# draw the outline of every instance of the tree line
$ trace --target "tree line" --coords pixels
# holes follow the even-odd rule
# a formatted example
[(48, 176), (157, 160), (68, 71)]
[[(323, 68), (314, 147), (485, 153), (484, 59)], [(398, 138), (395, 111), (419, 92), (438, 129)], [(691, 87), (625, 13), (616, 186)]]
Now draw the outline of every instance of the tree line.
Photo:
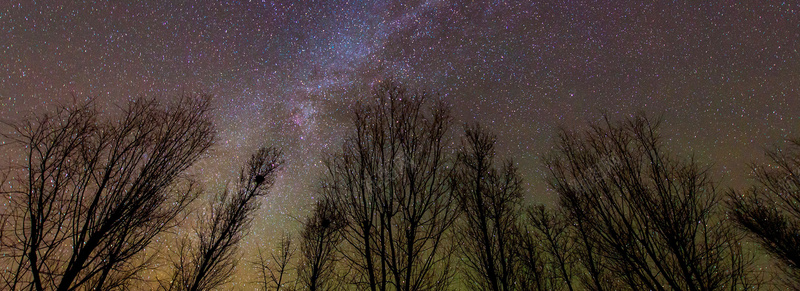
[[(371, 95), (352, 106), (348, 130), (340, 146), (326, 154), (324, 171), (318, 179), (313, 209), (297, 232), (283, 235), (274, 249), (259, 248), (257, 255), (244, 256), (238, 247), (285, 162), (280, 148), (265, 145), (250, 156), (233, 185), (213, 194), (187, 172), (213, 146), (215, 135), (209, 95), (185, 93), (167, 104), (143, 97), (122, 105), (111, 119), (92, 102), (77, 102), (25, 120), (5, 123), (3, 137), (7, 145), (23, 155), (17, 164), (4, 167), (1, 178), (4, 203), (0, 233), (0, 284), (3, 290), (214, 290), (226, 287), (238, 268), (252, 271), (254, 283), (264, 290), (633, 290), (731, 290), (800, 287), (800, 139), (789, 140), (784, 147), (766, 151), (767, 163), (753, 165), (753, 185), (746, 189), (722, 189), (707, 167), (694, 159), (669, 152), (659, 132), (660, 122), (641, 115), (617, 120), (610, 117), (579, 130), (560, 129), (552, 151), (542, 158), (547, 184), (558, 196), (555, 207), (529, 204), (514, 160), (499, 157), (495, 149), (498, 137), (476, 122), (456, 127), (448, 106), (433, 94), (386, 80), (375, 87)], [(201, 221), (175, 240), (169, 250), (158, 250), (154, 241), (171, 236), (190, 216)], [(756, 262), (767, 253), (776, 267), (764, 272)], [(204, 203), (197, 199), (201, 196), (213, 197)]]

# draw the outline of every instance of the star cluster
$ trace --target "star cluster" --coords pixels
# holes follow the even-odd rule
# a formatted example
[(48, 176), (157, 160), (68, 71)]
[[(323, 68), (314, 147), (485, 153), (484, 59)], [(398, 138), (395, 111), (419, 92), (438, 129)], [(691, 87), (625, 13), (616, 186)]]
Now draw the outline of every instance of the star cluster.
[(0, 112), (3, 120), (17, 120), (78, 98), (95, 98), (103, 104), (113, 104), (142, 94), (166, 99), (182, 91), (202, 91), (215, 95), (218, 143), (199, 167), (213, 189), (234, 178), (246, 157), (261, 145), (278, 145), (284, 149), (288, 163), (269, 199), (265, 201), (246, 250), (295, 226), (312, 202), (322, 154), (336, 149), (346, 125), (348, 107), (368, 93), (370, 84), (388, 77), (440, 94), (452, 107), (457, 123), (479, 121), (500, 135), (500, 152), (518, 164), (533, 202), (551, 202), (553, 198), (543, 185), (539, 157), (549, 151), (556, 129), (580, 127), (607, 114), (615, 119), (641, 112), (662, 118), (662, 135), (677, 152), (695, 152), (699, 159), (710, 164), (726, 186), (738, 187), (747, 181), (747, 163), (759, 158), (763, 149), (800, 132), (800, 3), (793, 1), (458, 1), (454, 0), (304, 1), (278, 0), (244, 1), (23, 1), (0, 3)]

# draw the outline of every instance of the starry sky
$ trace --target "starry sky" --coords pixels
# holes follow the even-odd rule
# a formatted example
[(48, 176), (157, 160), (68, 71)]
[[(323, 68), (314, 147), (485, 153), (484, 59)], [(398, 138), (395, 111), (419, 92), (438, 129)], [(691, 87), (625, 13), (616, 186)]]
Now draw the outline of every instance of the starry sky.
[[(747, 184), (748, 163), (761, 159), (763, 149), (800, 134), (800, 1), (465, 1), (448, 0), (410, 1), (301, 1), (279, 0), (237, 1), (0, 1), (0, 119), (17, 120), (81, 98), (92, 97), (105, 106), (143, 95), (168, 99), (183, 91), (213, 93), (218, 143), (198, 168), (210, 187), (219, 187), (234, 178), (245, 159), (261, 145), (282, 146), (288, 162), (269, 198), (265, 200), (245, 250), (294, 227), (312, 204), (322, 154), (338, 148), (351, 104), (369, 94), (372, 84), (390, 76), (412, 87), (433, 91), (451, 104), (456, 123), (478, 121), (499, 134), (498, 153), (517, 162), (533, 202), (553, 202), (552, 194), (543, 186), (540, 157), (551, 150), (554, 135), (559, 128), (576, 128), (598, 120), (603, 113), (617, 119), (640, 112), (663, 119), (662, 135), (670, 148), (681, 154), (695, 153), (697, 159), (708, 164), (724, 186), (739, 187)], [(7, 153), (0, 153), (1, 162), (15, 159)]]

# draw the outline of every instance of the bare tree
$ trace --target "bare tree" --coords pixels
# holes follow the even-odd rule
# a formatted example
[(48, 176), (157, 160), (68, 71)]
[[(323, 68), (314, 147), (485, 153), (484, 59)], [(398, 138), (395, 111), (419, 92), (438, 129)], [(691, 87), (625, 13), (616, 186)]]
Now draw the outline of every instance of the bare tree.
[(731, 197), (730, 211), (735, 222), (750, 233), (770, 255), (781, 262), (781, 266), (789, 278), (783, 282), (795, 289), (800, 289), (800, 242), (800, 139), (789, 140), (787, 149), (774, 149), (766, 152), (770, 163), (754, 166), (754, 174), (757, 184), (743, 193), (731, 192), (729, 196)]
[(554, 213), (548, 210), (542, 205), (536, 205), (525, 210), (526, 216), (522, 225), (522, 231), (519, 232), (515, 242), (514, 254), (519, 260), (517, 275), (519, 285), (522, 290), (575, 290), (573, 280), (575, 267), (577, 259), (573, 250), (575, 246), (575, 241), (571, 235), (570, 224), (558, 213)]
[(281, 238), (277, 252), (273, 253), (268, 259), (259, 248), (257, 259), (253, 264), (258, 274), (259, 281), (258, 282), (264, 290), (274, 289), (275, 291), (286, 290), (290, 291), (294, 289), (290, 284), (289, 273), (291, 271), (290, 264), (295, 251), (292, 247), (292, 239), (290, 235), (284, 234)]
[(281, 151), (271, 147), (265, 147), (256, 152), (241, 171), (236, 192), (226, 190), (216, 196), (207, 224), (201, 224), (196, 231), (198, 238), (198, 243), (193, 247), (184, 248), (175, 264), (175, 272), (169, 284), (162, 284), (170, 290), (210, 290), (228, 282), (238, 261), (236, 256), (237, 246), (249, 228), (252, 221), (252, 214), (261, 207), (258, 199), (267, 195), (275, 180), (275, 175), (283, 163)]
[(416, 91), (410, 92), (393, 82), (387, 81), (377, 87), (373, 98), (356, 106), (353, 112), (353, 129), (346, 137), (341, 152), (328, 159), (323, 191), (324, 196), (336, 204), (347, 221), (343, 238), (344, 258), (357, 273), (353, 283), (360, 289), (379, 290), (395, 289), (402, 290), (440, 289), (450, 282), (450, 252), (444, 240), (455, 218), (455, 205), (448, 185), (451, 165), (444, 151), (444, 138), (450, 124), (450, 116), (446, 107), (440, 102), (429, 105), (430, 94)]
[(461, 209), (466, 214), (461, 216), (457, 238), (460, 243), (462, 260), (470, 270), (467, 274), (474, 287), (483, 290), (513, 290), (517, 288), (515, 274), (517, 259), (512, 253), (515, 235), (518, 230), (518, 215), (522, 197), (521, 182), (511, 161), (506, 162), (501, 170), (496, 169), (494, 163), (496, 137), (477, 124), (465, 127), (465, 136), (458, 157), (453, 183), (453, 188)]
[(299, 278), (305, 289), (313, 291), (322, 290), (330, 290), (336, 287), (335, 280), (337, 282), (335, 266), (341, 257), (337, 252), (337, 247), (343, 237), (341, 231), (345, 226), (346, 221), (338, 208), (328, 200), (322, 200), (317, 202), (311, 216), (306, 219), (301, 234), (301, 262), (299, 266)]
[(657, 134), (657, 125), (642, 116), (617, 123), (606, 122), (603, 126), (594, 126), (579, 133), (561, 132), (555, 153), (546, 160), (551, 187), (559, 194), (559, 200), (576, 232), (577, 249), (585, 270), (584, 282), (587, 289), (602, 290), (622, 288), (660, 290), (670, 289), (691, 290), (716, 290), (742, 287), (749, 275), (747, 262), (740, 251), (739, 238), (719, 212), (719, 195), (707, 172), (693, 160), (682, 160), (669, 156), (664, 149)]
[(2, 240), (6, 252), (2, 259), (14, 270), (2, 273), (7, 290), (71, 290), (84, 289), (105, 290), (126, 287), (147, 265), (148, 261), (143, 252), (157, 235), (174, 226), (177, 216), (197, 195), (192, 183), (179, 187), (180, 175), (201, 156), (213, 142), (214, 131), (209, 118), (209, 96), (186, 94), (167, 107), (152, 99), (141, 98), (126, 105), (119, 116), (104, 119), (92, 102), (60, 107), (54, 113), (42, 115), (12, 126), (14, 132), (3, 135), (23, 148), (25, 164), (14, 170), (18, 175), (12, 179), (10, 188), (3, 189), (12, 202), (8, 210), (8, 226)]

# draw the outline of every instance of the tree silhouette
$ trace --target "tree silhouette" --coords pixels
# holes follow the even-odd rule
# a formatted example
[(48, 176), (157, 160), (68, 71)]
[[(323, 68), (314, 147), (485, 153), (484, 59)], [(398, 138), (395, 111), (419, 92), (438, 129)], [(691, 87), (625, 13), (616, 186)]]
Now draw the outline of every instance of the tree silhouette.
[(335, 264), (341, 259), (336, 249), (342, 238), (341, 230), (345, 227), (346, 220), (342, 216), (340, 210), (328, 200), (320, 200), (315, 206), (313, 214), (305, 220), (301, 235), (301, 252), (302, 256), (299, 268), (299, 278), (305, 289), (313, 291), (322, 290), (330, 290), (335, 287), (336, 275)]
[(795, 289), (800, 289), (800, 242), (800, 139), (789, 140), (787, 149), (774, 149), (766, 152), (770, 163), (754, 166), (754, 174), (757, 184), (743, 193), (730, 192), (730, 211), (734, 220), (740, 226), (749, 232), (771, 256), (780, 261), (783, 269), (789, 277), (784, 283)]
[(417, 290), (440, 289), (448, 285), (451, 272), (449, 266), (451, 251), (446, 247), (445, 237), (456, 216), (454, 201), (448, 186), (451, 165), (444, 151), (444, 138), (450, 124), (450, 116), (446, 107), (440, 102), (429, 105), (430, 94), (418, 91), (410, 92), (393, 82), (386, 81), (376, 88), (373, 98), (357, 105), (352, 114), (353, 128), (344, 141), (341, 152), (330, 157), (326, 162), (327, 168), (323, 183), (323, 195), (337, 206), (348, 223), (343, 231), (344, 259), (356, 273), (354, 280), (356, 288), (374, 290)]
[(273, 289), (277, 291), (284, 290), (293, 290), (292, 286), (287, 286), (291, 280), (289, 279), (290, 263), (296, 250), (292, 246), (292, 239), (290, 235), (285, 234), (280, 238), (279, 247), (276, 253), (273, 253), (268, 259), (259, 248), (258, 252), (257, 261), (253, 262), (255, 268), (259, 279), (258, 283), (265, 290), (269, 290)]
[(281, 151), (271, 147), (264, 147), (255, 153), (241, 171), (236, 192), (226, 190), (216, 196), (214, 203), (211, 207), (211, 215), (206, 219), (210, 223), (200, 225), (196, 231), (198, 242), (196, 246), (183, 248), (175, 265), (175, 272), (169, 283), (162, 284), (167, 290), (211, 290), (227, 282), (233, 272), (238, 260), (236, 256), (237, 246), (250, 226), (254, 212), (260, 207), (259, 198), (267, 195), (275, 180), (275, 175), (283, 163)]
[(522, 196), (521, 182), (512, 163), (507, 161), (501, 170), (496, 169), (494, 164), (496, 136), (489, 133), (478, 124), (465, 127), (465, 136), (457, 156), (456, 169), (453, 180), (453, 188), (463, 214), (458, 225), (457, 239), (461, 250), (462, 261), (470, 270), (467, 274), (472, 286), (482, 290), (513, 290), (517, 289), (515, 274), (517, 261), (513, 253), (513, 244), (516, 234)]
[(559, 213), (554, 213), (548, 210), (542, 205), (526, 208), (524, 221), (515, 242), (514, 254), (519, 261), (517, 272), (517, 276), (520, 288), (524, 290), (576, 290), (573, 280), (577, 259), (574, 251), (575, 245), (569, 222)]
[(85, 289), (104, 290), (127, 287), (148, 265), (148, 259), (143, 252), (157, 235), (174, 226), (178, 215), (197, 195), (192, 182), (181, 183), (181, 173), (195, 162), (213, 142), (214, 132), (209, 116), (210, 97), (203, 95), (185, 94), (166, 107), (153, 99), (140, 98), (127, 104), (119, 115), (105, 120), (92, 102), (60, 107), (53, 113), (37, 116), (20, 123), (12, 124), (13, 132), (3, 135), (24, 150), (25, 163), (17, 169), (4, 193), (10, 200), (3, 242), (5, 255), (1, 259), (14, 270), (2, 274), (6, 290), (66, 290)]
[(611, 290), (622, 288), (660, 290), (669, 289), (692, 290), (712, 290), (738, 288), (748, 283), (748, 265), (741, 252), (737, 235), (719, 215), (718, 206), (719, 195), (707, 172), (694, 161), (677, 159), (666, 153), (657, 134), (658, 125), (643, 117), (636, 117), (617, 123), (606, 122), (601, 126), (596, 125), (579, 133), (561, 132), (554, 154), (546, 160), (550, 185), (558, 193), (561, 206), (565, 209), (576, 234), (577, 251), (585, 270), (584, 282), (586, 289)]

